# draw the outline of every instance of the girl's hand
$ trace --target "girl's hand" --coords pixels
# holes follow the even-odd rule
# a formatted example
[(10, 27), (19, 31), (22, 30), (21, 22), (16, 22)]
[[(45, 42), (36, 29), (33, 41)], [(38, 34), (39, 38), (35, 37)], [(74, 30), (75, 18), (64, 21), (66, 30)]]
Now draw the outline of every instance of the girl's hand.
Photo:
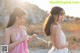
[(68, 47), (68, 42), (66, 42), (66, 47)]
[(32, 37), (33, 39), (38, 37), (38, 35), (37, 34), (33, 34)]

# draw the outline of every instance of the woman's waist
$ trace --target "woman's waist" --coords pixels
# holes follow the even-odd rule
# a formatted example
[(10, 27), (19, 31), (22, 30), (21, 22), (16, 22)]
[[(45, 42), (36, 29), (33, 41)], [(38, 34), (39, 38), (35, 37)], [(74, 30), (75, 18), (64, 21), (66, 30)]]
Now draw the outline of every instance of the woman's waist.
[(67, 47), (58, 49), (58, 48), (54, 46), (53, 45), (51, 49), (57, 50), (61, 50), (66, 49), (67, 51), (68, 48)]

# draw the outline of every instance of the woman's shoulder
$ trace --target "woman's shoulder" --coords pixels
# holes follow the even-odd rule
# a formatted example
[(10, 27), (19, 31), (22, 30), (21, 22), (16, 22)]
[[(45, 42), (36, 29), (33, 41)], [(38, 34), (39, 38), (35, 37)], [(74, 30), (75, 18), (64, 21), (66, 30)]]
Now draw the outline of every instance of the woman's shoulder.
[(7, 28), (5, 29), (4, 30), (5, 34), (11, 34), (12, 30), (11, 32), (11, 28)]
[(53, 34), (53, 32), (56, 33), (60, 33), (61, 31), (60, 27), (57, 25), (52, 25), (52, 26), (51, 30)]
[(58, 28), (59, 30), (59, 26), (56, 24), (51, 24), (51, 29), (57, 30)]
[(8, 28), (4, 29), (5, 31), (10, 32), (11, 30), (11, 28)]

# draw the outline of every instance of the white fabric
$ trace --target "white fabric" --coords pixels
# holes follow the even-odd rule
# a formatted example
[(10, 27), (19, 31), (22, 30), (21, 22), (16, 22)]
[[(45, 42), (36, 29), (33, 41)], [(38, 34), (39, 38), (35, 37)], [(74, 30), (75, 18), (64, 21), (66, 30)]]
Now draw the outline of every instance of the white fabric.
[[(68, 53), (68, 48), (59, 49), (55, 49), (55, 51), (53, 46), (48, 52), (49, 53)], [(60, 35), (61, 35), (60, 39), (61, 38), (60, 40), (62, 44), (66, 44), (66, 37), (64, 33), (63, 32), (62, 30)]]

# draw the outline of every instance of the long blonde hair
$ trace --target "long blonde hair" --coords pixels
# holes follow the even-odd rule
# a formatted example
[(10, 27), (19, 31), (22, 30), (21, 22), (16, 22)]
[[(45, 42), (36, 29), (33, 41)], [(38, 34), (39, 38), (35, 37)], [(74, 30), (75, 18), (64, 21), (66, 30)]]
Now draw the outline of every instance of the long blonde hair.
[(20, 8), (18, 7), (17, 6), (11, 14), (10, 17), (7, 27), (7, 28), (11, 26), (15, 23), (16, 19), (16, 16), (20, 17), (21, 16), (26, 15), (26, 13)]

